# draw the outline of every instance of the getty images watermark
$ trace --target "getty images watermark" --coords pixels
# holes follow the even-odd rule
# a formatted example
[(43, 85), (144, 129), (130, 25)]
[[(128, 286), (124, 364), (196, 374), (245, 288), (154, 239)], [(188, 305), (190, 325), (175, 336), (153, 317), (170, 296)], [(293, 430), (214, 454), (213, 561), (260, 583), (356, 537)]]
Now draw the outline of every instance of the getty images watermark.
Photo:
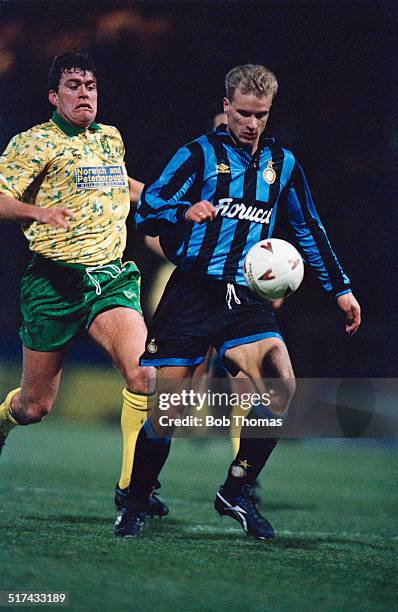
[(235, 428), (237, 436), (252, 437), (307, 438), (316, 437), (357, 437), (398, 438), (398, 379), (298, 379), (294, 382), (275, 379), (252, 381), (243, 378), (227, 379), (206, 379), (195, 382), (191, 380), (178, 381), (172, 380), (159, 380), (157, 392), (153, 397), (151, 414), (160, 427), (170, 431), (161, 433), (184, 437), (210, 437), (217, 436)]
[[(167, 411), (174, 407), (178, 407), (187, 410), (192, 407), (195, 411), (213, 411), (223, 406), (228, 406), (232, 409), (238, 408), (242, 411), (247, 411), (248, 414), (235, 414), (218, 416), (214, 414), (206, 414), (202, 417), (194, 414), (171, 416), (164, 414), (159, 416), (159, 424), (163, 427), (241, 427), (245, 426), (258, 427), (283, 427), (283, 419), (276, 414), (265, 412), (271, 404), (271, 394), (266, 392), (262, 393), (232, 393), (211, 391), (199, 392), (192, 389), (183, 389), (179, 392), (163, 392), (159, 394), (158, 402), (159, 410)], [(261, 409), (265, 414), (253, 416), (253, 408)]]

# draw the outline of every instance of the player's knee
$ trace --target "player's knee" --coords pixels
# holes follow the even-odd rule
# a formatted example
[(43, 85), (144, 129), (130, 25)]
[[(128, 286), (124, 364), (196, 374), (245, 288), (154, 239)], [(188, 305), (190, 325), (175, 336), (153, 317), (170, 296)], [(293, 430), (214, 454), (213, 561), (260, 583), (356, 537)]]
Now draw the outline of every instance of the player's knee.
[(286, 379), (274, 379), (269, 389), (270, 401), (270, 406), (275, 413), (280, 414), (285, 413), (294, 394), (296, 389), (296, 383), (294, 378), (290, 378)]
[(290, 401), (293, 397), (296, 391), (296, 386), (297, 388), (295, 377), (294, 379), (294, 376), (287, 379), (283, 380), (284, 385), (286, 389), (286, 392)]
[(156, 369), (152, 367), (144, 367), (136, 366), (131, 369), (126, 378), (127, 387), (131, 392), (146, 393), (150, 393), (154, 392), (156, 384)]
[(48, 415), (52, 407), (52, 401), (45, 399), (41, 399), (39, 400), (31, 398), (25, 400), (21, 398), (20, 407), (15, 413), (18, 421), (22, 426), (39, 422)]

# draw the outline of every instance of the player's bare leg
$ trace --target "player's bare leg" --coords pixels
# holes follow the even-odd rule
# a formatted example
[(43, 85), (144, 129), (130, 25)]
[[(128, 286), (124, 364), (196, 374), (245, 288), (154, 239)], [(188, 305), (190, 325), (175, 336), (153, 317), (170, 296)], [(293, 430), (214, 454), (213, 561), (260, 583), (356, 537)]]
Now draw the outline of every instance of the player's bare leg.
[[(131, 478), (135, 447), (139, 431), (146, 419), (150, 403), (154, 396), (156, 371), (151, 367), (139, 367), (139, 358), (144, 350), (147, 331), (142, 315), (135, 310), (123, 307), (118, 307), (100, 313), (94, 320), (89, 329), (89, 334), (109, 355), (122, 374), (126, 383), (126, 387), (123, 391), (123, 398), (121, 418), (121, 426), (123, 438), (123, 451), (121, 473), (115, 489), (115, 503), (118, 509), (122, 508), (127, 496)], [(154, 516), (165, 516), (168, 512), (168, 508), (155, 494), (151, 494), (148, 513)]]
[(150, 394), (154, 392), (156, 375), (155, 367), (139, 367), (139, 358), (144, 351), (147, 332), (146, 326), (142, 315), (133, 309), (122, 307), (117, 307), (100, 313), (94, 320), (90, 327), (88, 332), (95, 342), (107, 352), (124, 377), (128, 389), (134, 393)]
[[(195, 368), (183, 366), (166, 366), (158, 368), (158, 374), (157, 378), (159, 392), (168, 389), (172, 392), (178, 391), (182, 382), (191, 379)], [(159, 417), (166, 414), (170, 418), (175, 418), (183, 415), (185, 407), (181, 405), (176, 405), (168, 407), (167, 413), (160, 410), (158, 406), (156, 406), (151, 419), (154, 430), (161, 437), (170, 437), (173, 433), (173, 427), (163, 426), (159, 423)]]
[(67, 348), (47, 352), (35, 351), (23, 346), (23, 369), (21, 387), (10, 392), (0, 407), (0, 451), (10, 430), (17, 425), (27, 425), (41, 421), (51, 410), (59, 388), (63, 364)]
[[(270, 393), (272, 401), (269, 409), (277, 415), (285, 413), (289, 403), (295, 391), (294, 373), (287, 348), (283, 341), (276, 338), (268, 338), (252, 343), (238, 346), (227, 350), (225, 356), (235, 367), (252, 379), (259, 393)], [(266, 377), (272, 379), (267, 382)]]
[[(272, 526), (258, 511), (255, 490), (256, 480), (277, 443), (276, 439), (266, 437), (266, 431), (263, 437), (252, 437), (257, 431), (244, 424), (241, 431), (240, 446), (236, 457), (230, 466), (227, 478), (223, 486), (218, 491), (215, 503), (216, 510), (222, 515), (229, 516), (238, 521), (247, 533), (259, 539), (272, 539), (275, 535)], [(260, 415), (275, 418), (285, 414), (295, 389), (294, 374), (287, 349), (283, 342), (277, 338), (268, 338), (257, 342), (232, 348), (226, 351), (225, 358), (251, 378), (259, 394), (269, 393), (271, 402), (269, 407), (253, 407), (250, 416), (254, 416), (253, 412), (258, 410)], [(273, 378), (268, 384), (264, 379), (266, 375)]]

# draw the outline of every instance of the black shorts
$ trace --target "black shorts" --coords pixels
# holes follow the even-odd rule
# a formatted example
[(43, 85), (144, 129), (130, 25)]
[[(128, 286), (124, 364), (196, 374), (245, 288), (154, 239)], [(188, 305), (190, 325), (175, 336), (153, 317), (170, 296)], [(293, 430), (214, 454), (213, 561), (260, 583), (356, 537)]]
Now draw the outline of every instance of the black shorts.
[(157, 366), (191, 366), (198, 365), (204, 361), (209, 346), (213, 346), (218, 351), (219, 360), (223, 360), (225, 352), (230, 348), (271, 337), (282, 339), (271, 303), (255, 295), (245, 286), (200, 277), (177, 269), (173, 272), (149, 327), (145, 353), (140, 358), (140, 365)]

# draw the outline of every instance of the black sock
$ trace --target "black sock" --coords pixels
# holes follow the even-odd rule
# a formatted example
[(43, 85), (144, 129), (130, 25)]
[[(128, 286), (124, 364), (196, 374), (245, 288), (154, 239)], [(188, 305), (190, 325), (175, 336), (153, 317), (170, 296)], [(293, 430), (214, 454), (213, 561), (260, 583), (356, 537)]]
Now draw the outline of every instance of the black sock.
[(230, 466), (227, 478), (224, 484), (224, 491), (226, 495), (233, 497), (239, 494), (243, 485), (249, 484), (254, 485), (257, 478), (276, 445), (278, 441), (277, 439), (257, 438), (242, 438), (240, 441), (240, 447), (236, 457)]
[(139, 433), (137, 440), (134, 457), (130, 489), (129, 498), (134, 501), (146, 502), (161, 471), (166, 461), (169, 454), (171, 443), (171, 438), (162, 438), (157, 435), (152, 426), (149, 418), (144, 424)]
[(256, 480), (276, 445), (278, 441), (278, 438), (250, 437), (259, 434), (259, 429), (248, 425), (244, 425), (241, 430), (239, 451), (230, 466), (227, 478), (224, 484), (224, 491), (227, 496), (233, 497), (238, 495), (241, 491), (242, 486), (247, 484), (254, 485)]

